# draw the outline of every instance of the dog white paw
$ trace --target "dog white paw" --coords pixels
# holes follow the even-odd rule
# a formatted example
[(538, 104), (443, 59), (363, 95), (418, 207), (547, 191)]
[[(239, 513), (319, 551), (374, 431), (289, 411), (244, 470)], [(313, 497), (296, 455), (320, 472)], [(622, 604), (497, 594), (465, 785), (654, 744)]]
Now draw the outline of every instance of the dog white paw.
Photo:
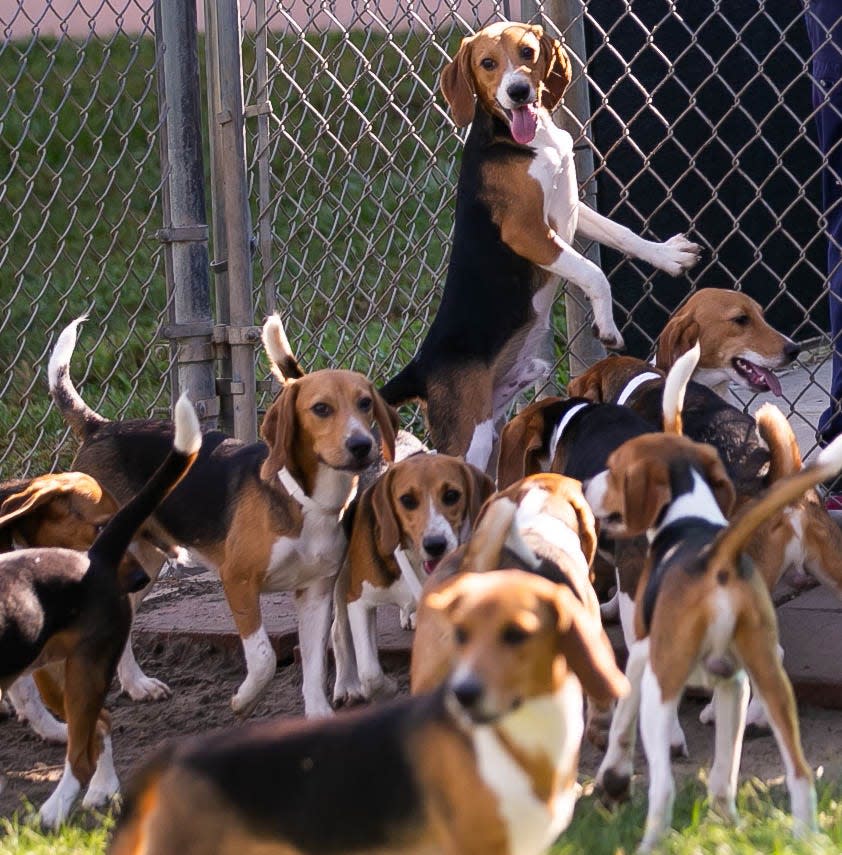
[(672, 758), (688, 757), (689, 753), (685, 735), (678, 719), (677, 714), (673, 719), (671, 730), (670, 743), (670, 754)]
[(87, 809), (102, 807), (119, 794), (120, 788), (119, 781), (114, 773), (110, 778), (96, 784), (92, 781), (83, 799), (82, 806)]
[(746, 715), (746, 727), (753, 726), (762, 730), (771, 730), (764, 706), (757, 696), (753, 696), (749, 704)]
[(678, 276), (690, 269), (698, 263), (701, 255), (701, 246), (691, 241), (684, 234), (678, 234), (657, 246), (650, 263), (672, 276)]
[(416, 627), (416, 613), (414, 609), (408, 609), (400, 608), (400, 624), (402, 629), (409, 631), (414, 631)]
[(396, 680), (392, 677), (385, 674), (381, 674), (376, 677), (362, 680), (362, 688), (364, 697), (368, 700), (374, 700), (387, 699), (395, 696), (398, 691), (398, 685)]
[(132, 678), (131, 682), (121, 683), (122, 690), (134, 701), (138, 702), (159, 701), (170, 697), (172, 693), (168, 685), (162, 681), (141, 673)]
[(619, 619), (620, 615), (619, 598), (619, 590), (612, 597), (612, 598), (604, 603), (600, 604), (600, 613), (603, 623), (616, 623)]
[(711, 724), (715, 722), (715, 715), (713, 702), (711, 701), (702, 709), (699, 715), (699, 719), (700, 723), (707, 725)]

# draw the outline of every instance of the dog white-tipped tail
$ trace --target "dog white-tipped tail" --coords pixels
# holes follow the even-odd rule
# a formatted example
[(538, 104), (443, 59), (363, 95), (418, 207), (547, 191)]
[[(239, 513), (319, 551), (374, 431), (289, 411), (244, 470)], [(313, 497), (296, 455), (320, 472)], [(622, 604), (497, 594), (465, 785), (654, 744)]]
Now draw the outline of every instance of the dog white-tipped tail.
[(77, 339), (78, 326), (88, 319), (87, 315), (82, 315), (74, 320), (63, 329), (58, 338), (49, 359), (48, 368), (49, 391), (53, 392), (60, 385), (62, 372), (67, 373)]
[(686, 389), (700, 358), (700, 345), (697, 340), (695, 346), (678, 358), (669, 371), (665, 381), (662, 405), (663, 417), (663, 429), (665, 433), (682, 434), (682, 421), (681, 417)]
[(188, 455), (193, 455), (199, 452), (202, 441), (200, 425), (194, 408), (186, 392), (183, 392), (177, 401), (174, 410), (175, 434), (173, 444), (176, 450)]
[(303, 376), (303, 373), (293, 353), (280, 317), (276, 312), (267, 318), (263, 326), (261, 336), (265, 351), (272, 365), (273, 373), (279, 374), (279, 379), (283, 382)]

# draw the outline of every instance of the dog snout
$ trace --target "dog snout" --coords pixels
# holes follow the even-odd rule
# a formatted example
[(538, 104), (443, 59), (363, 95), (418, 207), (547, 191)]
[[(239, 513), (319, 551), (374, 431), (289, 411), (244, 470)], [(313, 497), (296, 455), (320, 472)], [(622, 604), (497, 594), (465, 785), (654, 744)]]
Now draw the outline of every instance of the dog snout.
[(447, 546), (447, 538), (443, 535), (428, 536), (423, 538), (422, 543), (423, 548), (428, 555), (433, 558), (439, 558), (445, 553)]
[(354, 433), (347, 439), (345, 444), (347, 449), (357, 461), (363, 461), (367, 459), (371, 451), (373, 444), (372, 438), (362, 433)]
[(511, 100), (513, 104), (524, 104), (531, 100), (531, 86), (528, 81), (521, 80), (511, 82), (506, 89), (506, 93)]
[(801, 351), (801, 348), (799, 344), (793, 341), (789, 340), (783, 347), (784, 354), (789, 362), (793, 361), (797, 358)]
[(475, 707), (483, 696), (484, 688), (482, 683), (477, 676), (472, 673), (468, 673), (461, 676), (452, 683), (451, 690), (458, 703), (466, 710), (470, 710)]

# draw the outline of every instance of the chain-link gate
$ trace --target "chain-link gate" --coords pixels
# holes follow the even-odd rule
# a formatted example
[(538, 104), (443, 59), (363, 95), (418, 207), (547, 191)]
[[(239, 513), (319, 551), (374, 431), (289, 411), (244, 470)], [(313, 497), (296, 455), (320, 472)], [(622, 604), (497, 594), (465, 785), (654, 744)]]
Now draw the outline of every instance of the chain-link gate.
[[(645, 236), (661, 239), (686, 229), (706, 248), (703, 263), (677, 281), (605, 249), (600, 260), (615, 290), (618, 322), (633, 353), (644, 356), (669, 313), (693, 287), (743, 287), (769, 309), (770, 322), (791, 335), (827, 345), (825, 241), (819, 184), (823, 160), (815, 140), (808, 45), (800, 0), (734, 3), (600, 0), (551, 2), (521, 11), (517, 3), (389, 0), (242, 0), (248, 173), (251, 186), (256, 322), (277, 306), (304, 367), (347, 366), (384, 381), (412, 356), (436, 309), (448, 257), (461, 141), (438, 94), (438, 74), (464, 35), (495, 19), (533, 15), (574, 50), (574, 71), (591, 98), (568, 98), (558, 118), (577, 138), (581, 184), (591, 204)], [(84, 310), (92, 311), (72, 367), (90, 403), (109, 415), (145, 415), (168, 404), (169, 349), (156, 336), (167, 314), (163, 254), (155, 234), (162, 224), (152, 0), (122, 0), (91, 7), (71, 0), (43, 4), (0, 1), (0, 57), (10, 97), (0, 107), (0, 256), (5, 285), (2, 290), (0, 416), (8, 440), (0, 453), (4, 478), (66, 464), (73, 447), (58, 416), (47, 411), (46, 356), (58, 327)], [(559, 298), (556, 313), (557, 381), (567, 376), (569, 348), (590, 338), (586, 328), (564, 329), (574, 305)], [(62, 26), (60, 17), (81, 14), (89, 24), (81, 33)], [(50, 16), (59, 20), (55, 38), (38, 35)], [(119, 31), (130, 11), (138, 21), (129, 35)]]
[[(47, 357), (58, 331), (76, 315), (90, 313), (73, 364), (74, 377), (83, 382), (88, 403), (110, 415), (142, 415), (169, 403), (167, 345), (156, 347), (156, 332), (167, 305), (160, 246), (154, 235), (161, 223), (155, 43), (152, 37), (152, 0), (117, 3), (5, 3), (0, 4), (0, 64), (6, 97), (0, 99), (0, 361), (0, 424), (5, 438), (0, 448), (0, 474), (6, 479), (69, 464), (76, 442), (64, 442), (67, 434), (61, 417), (50, 407), (46, 376)], [(132, 17), (135, 33), (121, 32), (119, 21)]]

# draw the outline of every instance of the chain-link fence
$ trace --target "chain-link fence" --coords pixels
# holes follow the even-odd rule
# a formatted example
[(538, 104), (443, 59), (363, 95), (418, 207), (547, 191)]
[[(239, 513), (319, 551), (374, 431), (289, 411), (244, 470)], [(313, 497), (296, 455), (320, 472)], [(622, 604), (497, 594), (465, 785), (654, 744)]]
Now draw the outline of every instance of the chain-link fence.
[[(823, 158), (816, 141), (804, 7), (796, 0), (732, 3), (598, 0), (521, 7), (515, 2), (356, 0), (241, 0), (247, 153), (255, 253), (255, 321), (277, 306), (304, 367), (348, 366), (384, 381), (413, 355), (437, 307), (450, 244), (461, 141), (438, 93), (438, 75), (462, 36), (493, 20), (534, 16), (569, 45), (585, 44), (574, 61), (574, 75), (586, 75), (590, 98), (563, 108), (558, 118), (593, 157), (593, 174), (578, 175), (586, 197), (603, 212), (648, 237), (664, 238), (686, 229), (706, 248), (702, 264), (678, 281), (603, 249), (600, 261), (614, 287), (618, 320), (632, 352), (644, 356), (671, 311), (693, 287), (741, 287), (766, 306), (771, 323), (798, 339), (828, 343), (826, 245), (819, 189)], [(11, 96), (0, 114), (0, 191), (3, 195), (0, 242), (5, 280), (0, 346), (7, 355), (0, 406), (9, 444), (0, 453), (5, 477), (54, 464), (61, 428), (46, 412), (45, 355), (57, 324), (92, 305), (93, 313), (73, 368), (89, 400), (110, 414), (148, 412), (166, 402), (167, 350), (150, 347), (166, 307), (161, 255), (152, 233), (159, 227), (154, 48), (149, 8), (138, 34), (8, 38), (0, 47)], [(568, 348), (590, 331), (565, 329), (565, 302), (559, 298), (556, 313), (557, 380), (566, 379)], [(810, 368), (813, 384), (823, 369), (814, 360)]]
[[(170, 402), (166, 377), (168, 346), (156, 347), (156, 331), (167, 304), (160, 248), (154, 234), (161, 224), (155, 41), (151, 38), (152, 0), (117, 4), (0, 2), (0, 66), (5, 95), (0, 101), (0, 419), (4, 439), (0, 451), (0, 474), (7, 479), (69, 463), (76, 443), (66, 441), (61, 417), (51, 411), (45, 374), (49, 350), (61, 326), (84, 312), (90, 313), (73, 365), (74, 376), (85, 383), (86, 400), (109, 414), (141, 415)], [(135, 32), (126, 35), (118, 25), (131, 16)]]

